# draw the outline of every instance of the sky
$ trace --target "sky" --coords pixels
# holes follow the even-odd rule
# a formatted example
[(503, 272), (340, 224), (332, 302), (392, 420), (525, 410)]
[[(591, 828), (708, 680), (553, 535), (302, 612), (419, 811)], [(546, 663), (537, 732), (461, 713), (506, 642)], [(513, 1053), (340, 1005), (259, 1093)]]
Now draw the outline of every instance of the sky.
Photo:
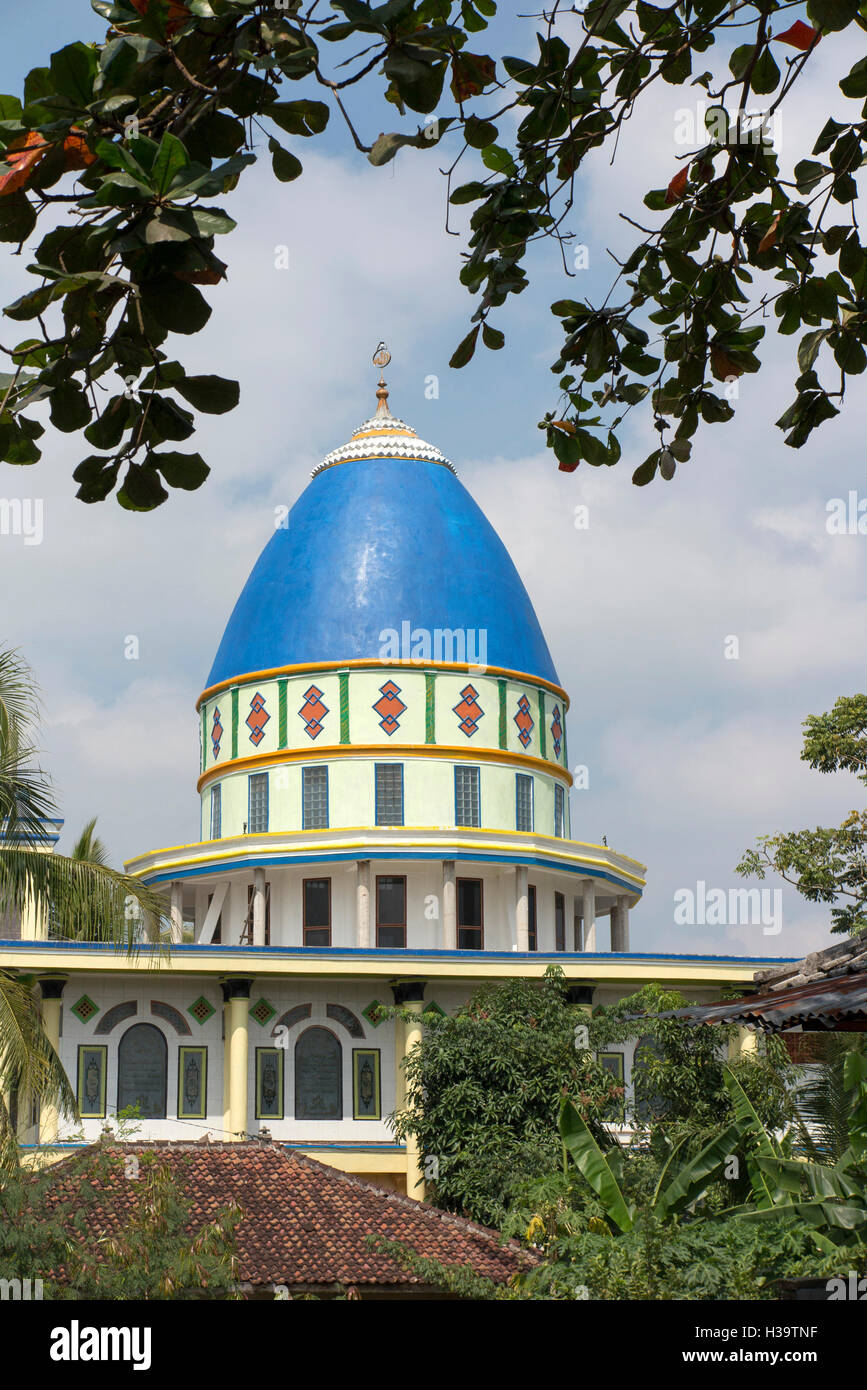
[[(796, 956), (830, 943), (828, 910), (770, 878), (763, 886), (783, 889), (779, 932), (760, 925), (680, 925), (675, 908), (679, 891), (742, 888), (733, 867), (758, 835), (838, 822), (864, 799), (862, 786), (847, 773), (824, 777), (800, 761), (803, 719), (864, 688), (865, 536), (828, 534), (828, 502), (860, 488), (865, 413), (857, 382), (844, 411), (799, 451), (788, 449), (773, 423), (794, 397), (793, 339), (776, 339), (770, 315), (762, 372), (740, 380), (734, 422), (701, 430), (674, 481), (635, 489), (630, 474), (657, 442), (649, 414), (633, 413), (617, 468), (560, 474), (536, 424), (556, 402), (557, 321), (549, 313), (552, 299), (596, 293), (631, 242), (620, 211), (639, 216), (645, 190), (666, 185), (677, 169), (676, 112), (695, 104), (695, 89), (651, 88), (640, 116), (625, 126), (613, 166), (606, 152), (581, 177), (569, 227), (588, 251), (588, 269), (568, 279), (554, 245), (533, 251), (530, 288), (492, 321), (507, 334), (502, 352), (482, 352), (460, 373), (447, 365), (476, 305), (458, 281), (466, 223), (451, 219), (460, 236), (447, 236), (441, 154), (403, 150), (394, 163), (375, 170), (355, 149), (336, 111), (323, 138), (296, 145), (305, 173), (291, 185), (274, 181), (265, 155), (223, 204), (240, 225), (215, 248), (230, 267), (228, 281), (208, 294), (214, 311), (203, 333), (167, 343), (191, 371), (215, 372), (241, 381), (241, 406), (224, 417), (200, 416), (196, 446), (213, 469), (197, 493), (176, 492), (153, 514), (126, 513), (112, 500), (89, 508), (75, 499), (71, 471), (90, 446), (46, 428), (43, 461), (29, 472), (0, 463), (0, 497), (43, 499), (43, 543), (0, 535), (0, 641), (20, 648), (34, 668), (45, 707), (41, 741), (65, 822), (64, 849), (92, 815), (117, 864), (137, 852), (196, 839), (198, 734), (194, 707), (237, 595), (274, 525), (275, 507), (294, 503), (315, 465), (373, 411), (375, 374), (369, 359), (380, 338), (390, 345), (390, 407), (446, 454), (507, 545), (533, 600), (570, 703), (569, 758), (588, 769), (588, 788), (572, 792), (573, 837), (608, 844), (648, 865), (648, 890), (632, 917), (632, 950)], [(0, 91), (19, 93), (24, 73), (74, 38), (99, 39), (104, 26), (85, 0), (33, 0), (4, 14)], [(841, 38), (824, 39), (777, 136), (784, 167), (803, 157), (828, 115), (850, 109), (834, 81), (849, 66)], [(416, 128), (373, 95), (359, 94), (351, 110), (369, 142), (380, 130)], [(25, 264), (0, 245), (0, 296), (5, 305), (28, 288)], [(501, 26), (506, 52), (532, 53), (533, 25), (512, 19)], [(433, 374), (440, 384), (436, 400), (424, 388)], [(125, 659), (135, 636), (139, 659)]]

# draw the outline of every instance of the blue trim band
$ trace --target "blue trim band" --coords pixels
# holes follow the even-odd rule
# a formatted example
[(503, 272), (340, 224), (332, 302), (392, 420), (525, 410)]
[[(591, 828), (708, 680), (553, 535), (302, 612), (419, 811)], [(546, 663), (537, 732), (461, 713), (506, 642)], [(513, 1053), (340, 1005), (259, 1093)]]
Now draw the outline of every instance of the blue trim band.
[[(589, 864), (568, 865), (537, 855), (499, 855), (452, 852), (447, 846), (435, 851), (368, 850), (325, 854), (302, 852), (288, 855), (268, 856), (264, 866), (284, 864), (301, 865), (319, 863), (356, 861), (361, 858), (396, 861), (441, 861), (446, 858), (471, 863), (497, 863), (558, 869), (563, 872), (604, 880), (641, 898), (642, 890), (625, 880)], [(216, 878), (231, 870), (251, 867), (252, 854), (248, 856), (181, 872), (175, 870), (160, 874), (141, 874), (142, 881), (148, 884), (194, 879), (205, 876)], [(262, 857), (260, 852), (255, 863), (262, 864)]]
[[(300, 946), (243, 946), (178, 944), (171, 947), (171, 956), (200, 956), (206, 953), (234, 955), (243, 954), (244, 958), (285, 956), (311, 959), (356, 958), (426, 960), (435, 961), (443, 959), (474, 959), (480, 961), (526, 961), (539, 960), (555, 963), (565, 961), (572, 963), (583, 961), (673, 961), (712, 964), (744, 965), (773, 963), (777, 965), (795, 964), (801, 958), (768, 956), (754, 957), (699, 955), (671, 953), (553, 952), (531, 952), (449, 949), (327, 947), (323, 950)], [(0, 940), (0, 954), (6, 951), (27, 951), (36, 946), (42, 951), (91, 951), (129, 956), (127, 950), (109, 943), (53, 940), (47, 941), (23, 941), (16, 940)]]

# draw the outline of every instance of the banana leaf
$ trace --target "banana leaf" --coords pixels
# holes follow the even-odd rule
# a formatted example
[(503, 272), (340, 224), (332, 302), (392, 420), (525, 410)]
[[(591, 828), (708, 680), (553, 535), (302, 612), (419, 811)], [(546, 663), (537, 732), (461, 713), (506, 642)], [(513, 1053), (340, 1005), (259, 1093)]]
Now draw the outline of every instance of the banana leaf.
[(559, 1127), (562, 1141), (579, 1171), (603, 1203), (608, 1217), (621, 1231), (629, 1231), (633, 1225), (633, 1214), (604, 1155), (586, 1124), (568, 1097), (562, 1102)]
[(858, 1198), (863, 1194), (863, 1185), (835, 1167), (796, 1160), (780, 1160), (759, 1155), (756, 1160), (759, 1167), (776, 1181), (777, 1185), (787, 1193), (801, 1193), (805, 1180), (813, 1197), (820, 1199), (835, 1198)]
[[(767, 1132), (752, 1103), (735, 1075), (728, 1067), (723, 1067), (723, 1077), (737, 1117), (741, 1124), (756, 1137), (757, 1154), (771, 1158), (782, 1159), (782, 1153), (779, 1147)], [(763, 1208), (775, 1206), (780, 1199), (781, 1193), (774, 1193), (765, 1175), (749, 1157), (747, 1161), (749, 1178), (757, 1206)]]
[(682, 1210), (696, 1201), (706, 1188), (709, 1182), (731, 1154), (742, 1134), (742, 1125), (736, 1122), (727, 1127), (713, 1139), (692, 1159), (682, 1166), (658, 1197), (654, 1205), (663, 1216)]

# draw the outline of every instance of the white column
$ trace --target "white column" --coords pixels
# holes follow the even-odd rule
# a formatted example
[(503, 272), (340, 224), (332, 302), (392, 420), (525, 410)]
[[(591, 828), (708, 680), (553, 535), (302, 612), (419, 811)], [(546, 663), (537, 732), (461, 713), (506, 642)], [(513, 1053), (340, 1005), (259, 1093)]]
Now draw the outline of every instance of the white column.
[(183, 881), (173, 881), (171, 885), (170, 932), (172, 943), (181, 944), (183, 937)]
[(253, 912), (253, 946), (265, 946), (266, 909), (265, 890), (265, 872), (264, 867), (255, 867), (254, 871), (253, 894), (252, 902)]
[(575, 952), (581, 952), (583, 948), (581, 917), (581, 900), (576, 894), (573, 898), (573, 925), (574, 939), (573, 944)]
[(584, 946), (586, 952), (596, 952), (596, 902), (595, 887), (592, 880), (584, 880), (582, 884), (582, 907)]
[(517, 865), (515, 870), (516, 888), (515, 937), (517, 952), (525, 952), (529, 951), (529, 908), (528, 885), (528, 870), (526, 866)]
[(358, 860), (357, 865), (356, 890), (356, 946), (360, 949), (370, 948), (370, 860)]
[(611, 915), (611, 951), (624, 952), (629, 950), (629, 914), (628, 900), (625, 895), (620, 895), (612, 906)]
[(443, 949), (455, 950), (457, 947), (456, 879), (456, 868), (455, 861), (444, 860), (442, 865), (443, 873), (442, 904), (442, 941)]

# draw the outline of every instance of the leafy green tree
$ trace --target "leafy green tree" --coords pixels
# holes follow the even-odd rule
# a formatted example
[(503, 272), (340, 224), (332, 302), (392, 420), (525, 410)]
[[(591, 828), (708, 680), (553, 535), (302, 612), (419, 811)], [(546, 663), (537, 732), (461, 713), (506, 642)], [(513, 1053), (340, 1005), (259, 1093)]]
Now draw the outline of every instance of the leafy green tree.
[[(742, 876), (763, 879), (770, 870), (795, 887), (807, 901), (831, 904), (832, 932), (856, 935), (867, 928), (867, 810), (855, 808), (837, 828), (820, 827), (759, 837), (756, 846), (745, 853), (735, 870)], [(862, 784), (867, 784), (867, 695), (840, 696), (830, 712), (806, 718), (802, 760), (823, 773), (842, 771), (853, 773)]]
[[(726, 1054), (738, 1033), (735, 1025), (689, 1026), (679, 1019), (662, 1017), (664, 1013), (686, 1007), (689, 1001), (678, 992), (653, 983), (611, 1005), (602, 1006), (594, 1012), (590, 1035), (591, 1045), (597, 1050), (638, 1039), (632, 1071), (633, 1095), (632, 1122), (652, 1129), (656, 1134), (667, 1133), (673, 1142), (688, 1133), (692, 1142), (702, 1143), (710, 1133), (734, 1120), (734, 1110), (725, 1084)], [(758, 1053), (728, 1062), (769, 1129), (778, 1129), (794, 1117), (788, 1084), (793, 1072), (781, 1041), (772, 1035), (764, 1038)]]
[(465, 1006), (452, 1016), (427, 1015), (422, 1041), (408, 1056), (405, 1069), (409, 1105), (394, 1117), (395, 1131), (399, 1138), (415, 1133), (437, 1205), (491, 1225), (501, 1223), (515, 1188), (529, 1176), (539, 1176), (561, 1167), (565, 1158), (556, 1125), (561, 1097), (569, 1094), (595, 1124), (621, 1093), (577, 1038), (575, 1028), (584, 1025), (585, 1013), (569, 1003), (563, 973), (553, 967), (538, 985), (518, 979), (480, 987)]
[[(481, 36), (497, 13), (496, 0), (335, 0), (328, 14), (294, 0), (274, 6), (243, 0), (91, 0), (109, 27), (102, 44), (71, 43), (26, 75), (22, 97), (0, 96), (0, 237), (19, 249), (33, 239), (29, 269), (38, 282), (4, 311), (26, 336), (2, 346), (11, 369), (0, 379), (0, 459), (26, 466), (41, 457), (33, 403), (48, 398), (54, 426), (83, 433), (92, 449), (74, 471), (81, 499), (94, 503), (115, 490), (124, 507), (148, 510), (165, 500), (169, 487), (197, 488), (209, 473), (201, 455), (174, 447), (194, 433), (194, 411), (228, 411), (238, 402), (238, 384), (213, 375), (191, 375), (163, 349), (169, 334), (194, 335), (212, 314), (202, 287), (219, 286), (227, 271), (214, 242), (235, 228), (234, 217), (211, 200), (230, 194), (266, 139), (275, 178), (291, 182), (303, 172), (297, 149), (338, 111), (355, 148), (375, 165), (387, 164), (402, 147), (445, 148), (449, 204), (474, 206), (461, 281), (479, 301), (451, 366), (466, 366), (479, 342), (496, 351), (505, 340), (495, 312), (528, 287), (527, 252), (538, 241), (554, 242), (567, 271), (573, 238), (568, 226), (585, 160), (594, 150), (614, 153), (623, 124), (643, 111), (653, 85), (672, 88), (672, 138), (685, 87), (693, 120), (667, 186), (646, 192), (632, 249), (602, 299), (558, 299), (557, 403), (541, 423), (562, 469), (618, 462), (620, 426), (629, 412), (642, 405), (654, 446), (632, 476), (638, 485), (674, 474), (699, 426), (732, 418), (729, 383), (758, 369), (765, 311), (771, 305), (781, 334), (798, 334), (796, 397), (778, 423), (789, 446), (800, 447), (818, 425), (837, 414), (851, 378), (866, 366), (864, 297), (867, 261), (853, 207), (864, 148), (867, 75), (860, 0), (806, 0), (805, 17), (792, 20), (790, 0), (590, 1), (581, 13), (555, 5), (535, 17), (537, 50), (532, 59), (487, 52)], [(769, 132), (828, 33), (844, 32), (853, 67), (840, 75), (840, 119), (821, 114), (790, 179), (782, 175)], [(350, 108), (354, 85), (380, 90), (401, 119), (401, 129), (366, 138)]]
[[(39, 714), (38, 698), (29, 668), (18, 652), (0, 649), (0, 924), (32, 914), (51, 926), (52, 934), (77, 939), (99, 939), (132, 945), (135, 921), (145, 914), (159, 927), (165, 910), (161, 897), (138, 880), (91, 859), (68, 857), (50, 852), (45, 837), (45, 819), (56, 815), (51, 783), (36, 761), (35, 731)], [(59, 1059), (43, 1031), (32, 979), (0, 970), (0, 1167), (17, 1163), (17, 1142), (10, 1098), (56, 1105), (62, 1113), (76, 1114), (74, 1096)]]

